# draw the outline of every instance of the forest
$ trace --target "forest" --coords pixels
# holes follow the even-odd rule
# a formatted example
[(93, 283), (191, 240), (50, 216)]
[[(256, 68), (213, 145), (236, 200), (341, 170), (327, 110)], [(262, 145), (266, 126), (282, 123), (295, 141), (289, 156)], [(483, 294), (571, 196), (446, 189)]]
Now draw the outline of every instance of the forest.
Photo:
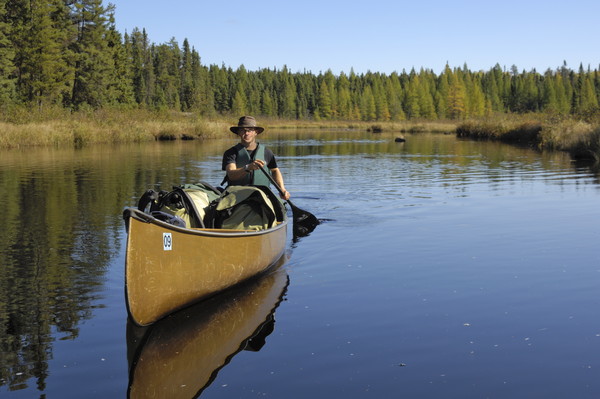
[(268, 117), (305, 120), (398, 121), (415, 119), (436, 120), (462, 120), (498, 113), (545, 113), (590, 119), (599, 112), (600, 74), (598, 70), (580, 65), (576, 71), (565, 65), (541, 73), (535, 70), (521, 71), (514, 65), (508, 70), (497, 64), (486, 71), (470, 71), (467, 66), (453, 67), (447, 65), (439, 75), (429, 69), (411, 70), (386, 74), (374, 72), (333, 74), (330, 70), (316, 74), (310, 71), (290, 71), (287, 67), (249, 71), (242, 65), (235, 69), (225, 65), (202, 65), (200, 55), (186, 38), (181, 45), (174, 37), (168, 43), (156, 44), (151, 42), (148, 32), (137, 28), (129, 33), (118, 32), (115, 25), (114, 6), (98, 0), (0, 0), (0, 106), (5, 121), (10, 122), (11, 109), (18, 107), (43, 111), (57, 107), (71, 111), (110, 108), (171, 110), (196, 113), (203, 116), (254, 114)]

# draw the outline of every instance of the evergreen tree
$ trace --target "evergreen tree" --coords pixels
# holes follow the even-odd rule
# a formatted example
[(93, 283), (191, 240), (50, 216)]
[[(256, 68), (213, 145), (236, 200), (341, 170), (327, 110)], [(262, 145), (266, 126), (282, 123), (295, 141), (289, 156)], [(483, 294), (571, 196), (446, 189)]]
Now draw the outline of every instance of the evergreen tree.
[(554, 78), (555, 82), (554, 86), (555, 88), (557, 101), (558, 113), (565, 115), (571, 113), (571, 107), (570, 92), (568, 82), (566, 83), (564, 82), (562, 74), (556, 74)]
[(463, 82), (455, 72), (452, 72), (449, 78), (449, 84), (447, 101), (447, 116), (451, 119), (463, 119), (467, 116), (466, 103), (466, 90)]
[(113, 104), (116, 99), (110, 97), (109, 88), (115, 75), (114, 59), (108, 45), (109, 22), (112, 18), (114, 6), (103, 7), (102, 0), (78, 0), (74, 2), (77, 27), (77, 40), (74, 46), (75, 57), (75, 76), (72, 94), (72, 103), (76, 108), (86, 104), (95, 108)]
[(420, 116), (424, 118), (431, 119), (436, 119), (436, 112), (433, 98), (431, 93), (429, 80), (429, 76), (423, 71), (421, 71), (422, 78), (418, 80), (416, 89), (419, 112)]
[(286, 66), (285, 65), (279, 75), (278, 89), (277, 91), (279, 96), (278, 101), (279, 105), (278, 108), (280, 117), (291, 119), (296, 119), (296, 96), (295, 87), (292, 76), (290, 74)]
[(341, 119), (347, 120), (351, 119), (352, 109), (352, 103), (350, 89), (350, 82), (345, 74), (342, 72), (339, 77), (336, 83), (336, 96), (338, 100), (338, 117)]
[(580, 84), (578, 100), (575, 110), (576, 113), (583, 116), (587, 116), (592, 114), (598, 111), (598, 99), (595, 90), (592, 78), (590, 73), (583, 73), (582, 77), (580, 72), (579, 79), (581, 83)]
[(199, 54), (193, 47), (192, 49), (192, 63), (191, 68), (192, 72), (193, 92), (191, 97), (194, 101), (190, 103), (191, 109), (197, 109), (202, 115), (211, 116), (215, 113), (214, 94), (211, 87), (208, 69), (202, 66)]
[(325, 119), (330, 119), (333, 114), (332, 105), (332, 101), (329, 88), (326, 81), (322, 79), (319, 89), (318, 103), (319, 117)]
[(551, 114), (559, 114), (559, 108), (556, 88), (555, 84), (556, 82), (553, 77), (552, 70), (546, 70), (544, 78), (542, 92), (542, 110)]
[(41, 107), (54, 104), (62, 105), (68, 97), (73, 78), (72, 52), (67, 48), (74, 41), (74, 32), (70, 23), (70, 17), (69, 10), (61, 0), (52, 0), (48, 1), (36, 0), (27, 1), (21, 0), (8, 0), (7, 5), (7, 19), (12, 25), (11, 39), (16, 50), (14, 61), (17, 72), (17, 91), (23, 101)]
[(366, 86), (364, 92), (362, 93), (361, 100), (360, 110), (361, 114), (361, 119), (364, 121), (375, 121), (377, 116), (376, 113), (376, 107), (375, 100), (371, 86)]
[(244, 115), (248, 113), (247, 111), (246, 98), (244, 94), (239, 90), (237, 90), (234, 96), (232, 104), (231, 110), (234, 115)]
[(467, 115), (470, 117), (480, 117), (485, 114), (486, 106), (485, 97), (482, 88), (481, 83), (478, 76), (469, 76), (467, 86), (467, 94), (468, 98), (467, 111)]
[(152, 51), (145, 28), (141, 31), (135, 27), (131, 34), (131, 60), (133, 80), (133, 90), (136, 102), (141, 105), (147, 106), (151, 104), (154, 97), (155, 84), (154, 71), (152, 60)]
[(10, 25), (6, 22), (6, 0), (0, 0), (0, 107), (7, 105), (14, 100), (15, 94), (15, 75), (16, 69), (14, 65), (14, 61), (15, 53), (10, 40)]
[(109, 80), (109, 97), (114, 103), (126, 106), (131, 106), (135, 104), (135, 100), (133, 88), (133, 81), (132, 66), (130, 60), (130, 45), (129, 38), (123, 38), (114, 25), (114, 18), (111, 14), (109, 30), (107, 37), (109, 49), (112, 55), (115, 73)]
[(267, 116), (275, 116), (276, 114), (275, 103), (269, 91), (264, 91), (263, 95), (261, 99), (261, 114)]
[(230, 108), (230, 97), (228, 85), (228, 73), (226, 67), (223, 65), (219, 67), (215, 65), (211, 65), (209, 71), (210, 83), (213, 90), (215, 109), (216, 112), (223, 113), (229, 112)]
[(390, 115), (390, 119), (394, 121), (398, 121), (405, 120), (406, 117), (402, 108), (401, 97), (402, 89), (398, 75), (396, 72), (393, 72), (390, 77), (386, 80), (385, 85), (385, 90), (386, 98)]
[(187, 37), (183, 43), (180, 77), (180, 97), (182, 109), (184, 111), (188, 111), (194, 109), (199, 100), (198, 96), (195, 89), (195, 82), (193, 78), (192, 57), (192, 52)]
[(181, 75), (180, 71), (181, 57), (180, 49), (176, 40), (172, 38), (169, 43), (156, 46), (153, 49), (153, 62), (156, 90), (153, 102), (154, 105), (160, 108), (165, 107), (169, 109), (181, 110), (181, 106), (179, 94), (181, 85), (180, 83)]
[(419, 92), (418, 87), (420, 83), (419, 78), (416, 74), (411, 74), (411, 76), (407, 89), (405, 93), (404, 108), (406, 114), (409, 119), (418, 118), (421, 116), (420, 104), (419, 99)]

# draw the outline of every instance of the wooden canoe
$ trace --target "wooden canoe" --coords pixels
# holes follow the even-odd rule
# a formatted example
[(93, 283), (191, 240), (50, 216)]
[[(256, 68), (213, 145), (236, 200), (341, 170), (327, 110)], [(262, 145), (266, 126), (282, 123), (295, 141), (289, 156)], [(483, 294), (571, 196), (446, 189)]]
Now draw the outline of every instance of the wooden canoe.
[(276, 268), (271, 272), (215, 296), (208, 300), (172, 314), (149, 327), (137, 327), (128, 322), (129, 383), (128, 398), (188, 398), (197, 397), (216, 377), (218, 371), (228, 363), (236, 353), (245, 349), (256, 352), (264, 343), (266, 338), (274, 329), (274, 313), (285, 293), (288, 283), (288, 277), (284, 268)]
[(159, 220), (135, 208), (127, 208), (123, 213), (128, 232), (125, 271), (125, 287), (127, 308), (132, 321), (141, 326), (148, 325), (179, 309), (203, 299), (265, 271), (281, 258), (285, 250), (287, 235), (287, 221), (279, 222), (273, 227), (265, 230), (238, 230), (187, 228), (178, 227)]

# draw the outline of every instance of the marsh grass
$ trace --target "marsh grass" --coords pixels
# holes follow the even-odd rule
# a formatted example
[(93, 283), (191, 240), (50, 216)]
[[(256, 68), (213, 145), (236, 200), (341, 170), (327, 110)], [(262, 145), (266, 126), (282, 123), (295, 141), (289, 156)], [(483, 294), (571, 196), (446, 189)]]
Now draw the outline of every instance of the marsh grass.
[(545, 125), (543, 130), (540, 144), (544, 148), (566, 151), (575, 159), (592, 159), (596, 162), (600, 162), (600, 125), (577, 120), (567, 120), (556, 123)]
[(505, 142), (532, 146), (542, 149), (558, 150), (569, 152), (574, 159), (589, 159), (600, 163), (600, 124), (571, 118), (560, 118), (553, 116), (535, 115), (537, 116), (518, 116), (512, 117), (504, 116), (490, 119), (465, 121), (456, 128), (456, 133), (458, 137), (482, 140), (497, 140)]
[[(100, 143), (120, 143), (165, 140), (191, 140), (221, 137), (237, 120), (238, 116), (221, 116), (217, 118), (205, 118), (193, 113), (136, 109), (108, 109), (71, 112), (62, 108), (31, 109), (20, 107), (0, 110), (0, 148), (12, 148), (32, 146), (82, 146)], [(390, 122), (300, 120), (288, 120), (259, 118), (260, 125), (283, 134), (287, 131), (295, 133), (303, 129), (309, 130), (320, 129), (366, 131), (375, 133), (386, 132), (411, 133), (427, 132), (455, 134), (459, 137), (481, 140), (497, 140), (545, 149), (568, 151), (574, 158), (600, 160), (600, 122), (587, 122), (569, 118), (559, 118), (542, 114), (518, 115), (499, 114), (485, 119), (459, 122), (453, 121), (432, 121), (418, 120)]]
[(28, 113), (17, 109), (3, 115), (4, 122), (0, 122), (0, 148), (12, 148), (30, 146), (81, 146), (99, 143), (114, 143), (185, 139), (201, 139), (215, 137), (228, 127), (228, 123), (199, 118), (193, 114), (186, 113), (158, 112), (143, 110), (102, 110), (72, 113), (48, 111), (43, 114), (34, 112)]
[[(205, 118), (193, 113), (187, 113), (168, 111), (155, 111), (143, 109), (115, 109), (85, 110), (72, 113), (61, 107), (38, 109), (31, 109), (23, 107), (13, 107), (9, 109), (3, 109), (0, 118), (0, 148), (13, 148), (31, 146), (74, 146), (78, 147), (92, 144), (136, 142), (162, 140), (190, 140), (220, 137), (237, 121), (238, 116), (221, 116), (217, 118)], [(436, 132), (449, 133), (455, 130), (456, 124), (452, 122), (422, 121), (380, 122), (304, 120), (290, 120), (259, 118), (260, 124), (271, 130), (277, 129), (279, 133), (304, 129), (335, 129), (380, 132)]]
[(267, 119), (260, 122), (270, 129), (286, 130), (313, 129), (352, 130), (374, 132), (372, 133), (389, 132), (414, 133), (424, 132), (443, 133), (454, 133), (458, 123), (451, 121), (425, 121), (415, 120), (411, 121), (385, 122), (349, 121), (283, 120), (271, 119)]

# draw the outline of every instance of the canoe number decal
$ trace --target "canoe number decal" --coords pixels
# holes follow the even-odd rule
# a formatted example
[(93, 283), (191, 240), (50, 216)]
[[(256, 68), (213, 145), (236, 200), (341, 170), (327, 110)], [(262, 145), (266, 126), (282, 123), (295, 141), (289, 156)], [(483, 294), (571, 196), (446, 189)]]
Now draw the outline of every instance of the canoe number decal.
[(172, 237), (171, 233), (163, 233), (163, 249), (166, 251), (172, 250)]

